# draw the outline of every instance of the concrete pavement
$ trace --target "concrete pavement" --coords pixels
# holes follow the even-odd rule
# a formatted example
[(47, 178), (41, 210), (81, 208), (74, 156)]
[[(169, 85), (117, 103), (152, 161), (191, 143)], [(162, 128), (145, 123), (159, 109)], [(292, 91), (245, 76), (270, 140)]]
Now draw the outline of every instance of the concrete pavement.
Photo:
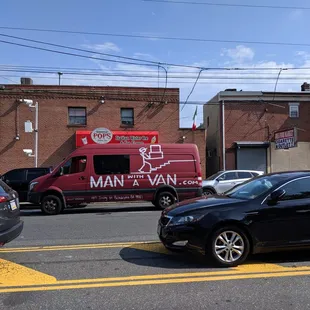
[(16, 240), (0, 250), (0, 308), (21, 309), (200, 309), (308, 309), (310, 304), (309, 296), (310, 252), (281, 253), (254, 257), (246, 264), (233, 269), (218, 269), (211, 266), (201, 257), (185, 253), (170, 253), (158, 241), (156, 234), (156, 226), (160, 213), (149, 206), (126, 206), (117, 207), (112, 206), (70, 210), (58, 216), (44, 216), (37, 210), (22, 211), (25, 228), (22, 235)]

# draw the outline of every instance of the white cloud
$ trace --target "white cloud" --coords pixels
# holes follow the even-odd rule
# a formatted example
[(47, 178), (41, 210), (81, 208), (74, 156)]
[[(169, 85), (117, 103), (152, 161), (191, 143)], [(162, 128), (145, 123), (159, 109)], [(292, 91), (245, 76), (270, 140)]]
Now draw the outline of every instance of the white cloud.
[(238, 62), (242, 62), (246, 60), (251, 60), (253, 59), (255, 54), (253, 50), (249, 47), (247, 47), (243, 45), (239, 45), (235, 47), (237, 48), (229, 49), (223, 49), (221, 55), (222, 56), (226, 56), (230, 57), (233, 61)]
[(98, 44), (84, 44), (83, 47), (99, 52), (112, 52), (110, 51), (116, 52), (120, 52), (121, 50), (117, 45), (111, 42), (104, 42), (106, 43)]

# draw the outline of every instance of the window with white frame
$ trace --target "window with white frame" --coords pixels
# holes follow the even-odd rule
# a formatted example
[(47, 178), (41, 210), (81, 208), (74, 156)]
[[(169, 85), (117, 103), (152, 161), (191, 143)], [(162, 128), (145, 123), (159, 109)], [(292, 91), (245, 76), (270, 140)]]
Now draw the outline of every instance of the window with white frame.
[(84, 107), (68, 107), (68, 113), (69, 117), (68, 122), (69, 120), (69, 125), (86, 125), (86, 108)]
[(299, 116), (299, 103), (289, 103), (289, 117), (292, 118), (298, 118)]

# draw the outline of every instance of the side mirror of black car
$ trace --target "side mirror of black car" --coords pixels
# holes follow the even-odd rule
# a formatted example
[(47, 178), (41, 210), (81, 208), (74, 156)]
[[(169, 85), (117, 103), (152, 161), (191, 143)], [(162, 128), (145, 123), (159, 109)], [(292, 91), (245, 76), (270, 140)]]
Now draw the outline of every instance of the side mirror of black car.
[(268, 200), (272, 203), (275, 203), (279, 201), (285, 194), (286, 193), (284, 189), (279, 189), (275, 191), (270, 194), (270, 199)]

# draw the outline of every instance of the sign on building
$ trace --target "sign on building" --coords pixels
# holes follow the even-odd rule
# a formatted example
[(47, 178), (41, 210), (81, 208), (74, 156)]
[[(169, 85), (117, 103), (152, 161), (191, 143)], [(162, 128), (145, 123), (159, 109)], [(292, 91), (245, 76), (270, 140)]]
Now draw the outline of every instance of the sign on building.
[(275, 132), (274, 138), (275, 142), (275, 149), (287, 149), (295, 147), (297, 147), (297, 132), (296, 128), (292, 128), (290, 129), (284, 130)]

